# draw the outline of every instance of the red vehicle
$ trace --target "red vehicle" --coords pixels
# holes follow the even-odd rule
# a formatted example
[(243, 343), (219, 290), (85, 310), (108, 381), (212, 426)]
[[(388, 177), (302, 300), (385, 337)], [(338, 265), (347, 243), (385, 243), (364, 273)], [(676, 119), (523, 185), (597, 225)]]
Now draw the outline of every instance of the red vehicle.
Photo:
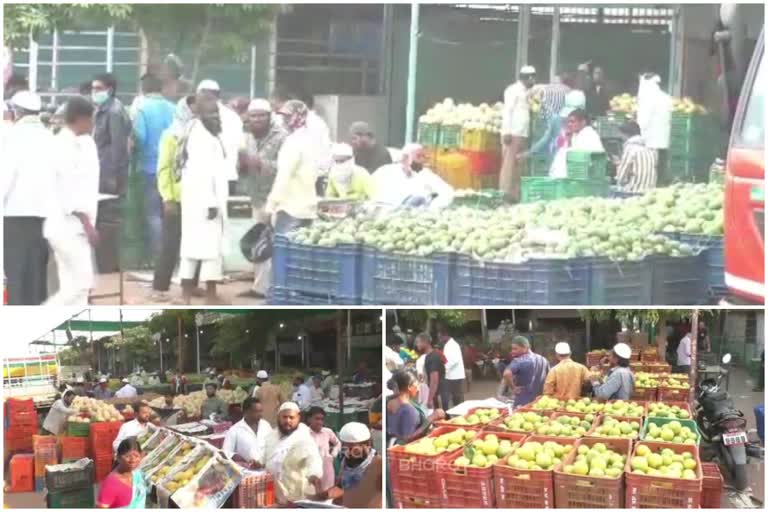
[(737, 78), (726, 85), (726, 102), (730, 105), (738, 105), (733, 113), (730, 139), (726, 163), (724, 214), (724, 235), (725, 281), (731, 294), (740, 299), (760, 303), (765, 303), (764, 241), (765, 177), (765, 99), (768, 88), (768, 80), (764, 53), (765, 49), (763, 35), (758, 38), (751, 60), (744, 73), (739, 73), (739, 62), (746, 62), (746, 57), (738, 54), (744, 47), (745, 34), (728, 32), (729, 24), (738, 13), (725, 13), (721, 20), (724, 30), (721, 34), (721, 59), (724, 69), (734, 68)]

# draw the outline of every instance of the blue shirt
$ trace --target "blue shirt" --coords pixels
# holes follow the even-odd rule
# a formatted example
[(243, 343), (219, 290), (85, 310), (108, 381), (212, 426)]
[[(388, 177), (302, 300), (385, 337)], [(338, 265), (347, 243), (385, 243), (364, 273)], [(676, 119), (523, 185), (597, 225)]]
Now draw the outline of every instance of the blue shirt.
[(530, 351), (510, 361), (506, 369), (510, 369), (514, 377), (514, 384), (522, 390), (515, 396), (514, 403), (515, 407), (526, 405), (532, 401), (541, 394), (546, 377), (549, 370), (549, 365), (546, 359), (539, 355)]
[(158, 153), (160, 139), (163, 133), (172, 123), (176, 107), (173, 103), (156, 94), (151, 94), (144, 98), (136, 114), (134, 125), (134, 136), (142, 158), (142, 169), (146, 174), (155, 175), (157, 171)]
[(550, 162), (556, 152), (556, 141), (565, 124), (565, 120), (558, 115), (553, 115), (548, 121), (546, 130), (542, 137), (531, 146), (529, 153), (533, 155), (539, 155), (546, 156)]

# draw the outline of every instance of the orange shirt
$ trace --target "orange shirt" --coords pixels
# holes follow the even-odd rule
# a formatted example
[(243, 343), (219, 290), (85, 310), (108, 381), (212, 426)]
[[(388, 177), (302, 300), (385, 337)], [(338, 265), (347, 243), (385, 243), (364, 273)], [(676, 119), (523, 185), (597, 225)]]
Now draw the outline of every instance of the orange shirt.
[(589, 371), (586, 366), (576, 362), (569, 358), (560, 362), (549, 371), (544, 384), (543, 394), (554, 397), (561, 400), (575, 399), (581, 397), (582, 385), (588, 381)]

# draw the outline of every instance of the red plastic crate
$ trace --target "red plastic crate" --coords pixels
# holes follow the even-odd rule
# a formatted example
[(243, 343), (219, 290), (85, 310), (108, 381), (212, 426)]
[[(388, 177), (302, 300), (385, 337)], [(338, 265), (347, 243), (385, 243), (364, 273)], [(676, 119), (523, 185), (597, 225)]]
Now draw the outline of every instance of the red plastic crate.
[[(576, 450), (563, 459), (563, 464), (554, 470), (554, 483), (556, 503), (556, 508), (575, 508), (579, 509), (604, 508), (610, 508), (614, 509), (623, 508), (624, 502), (624, 483), (623, 474), (617, 478), (586, 476), (568, 474), (563, 472), (562, 468), (575, 460), (577, 454)], [(632, 449), (632, 440), (628, 439), (606, 438), (584, 438), (578, 440), (573, 447), (577, 448), (582, 445), (591, 447), (598, 443), (603, 443), (611, 450), (629, 457)]]
[(631, 400), (635, 401), (639, 400), (646, 401), (657, 401), (657, 388), (641, 388), (635, 387), (635, 388), (631, 397)]
[(631, 456), (627, 461), (625, 472), (626, 494), (626, 508), (672, 508), (681, 509), (700, 508), (702, 496), (702, 467), (697, 446), (666, 443), (658, 443), (646, 441), (640, 441), (635, 444), (632, 455), (634, 456), (639, 445), (646, 445), (654, 452), (659, 452), (667, 447), (676, 453), (691, 452), (697, 463), (697, 480), (688, 480), (658, 476), (651, 476), (632, 473), (631, 462)]
[(499, 152), (495, 151), (474, 151), (462, 150), (461, 153), (468, 157), (469, 163), (469, 172), (478, 175), (495, 173), (499, 171), (501, 163), (501, 156)]
[(440, 500), (434, 497), (428, 498), (413, 497), (401, 492), (393, 491), (394, 508), (439, 508), (441, 505)]
[(116, 422), (100, 422), (91, 424), (89, 436), (88, 440), (90, 448), (90, 452), (94, 457), (98, 455), (112, 455), (112, 445), (123, 423), (118, 421)]
[(22, 411), (15, 414), (7, 416), (7, 423), (9, 428), (22, 427), (33, 427), (36, 432), (38, 425), (38, 417), (35, 411), (30, 412), (26, 412)]
[(34, 492), (34, 456), (31, 454), (19, 454), (13, 456), (10, 461), (10, 485), (9, 492)]
[(61, 458), (62, 462), (67, 462), (81, 459), (88, 456), (88, 438), (82, 437), (60, 437), (61, 451)]
[(272, 507), (275, 503), (274, 488), (274, 484), (272, 475), (266, 472), (256, 473), (246, 472), (234, 494), (234, 508), (246, 508), (251, 509)]
[(36, 410), (32, 399), (20, 399), (10, 398), (5, 401), (5, 409), (6, 417), (11, 418), (20, 413), (30, 413), (35, 414)]
[(37, 426), (14, 426), (7, 429), (4, 435), (6, 449), (11, 453), (22, 452), (33, 452), (33, 437), (37, 432)]
[(113, 457), (110, 450), (110, 453), (106, 455), (99, 455), (94, 457), (94, 478), (95, 482), (101, 482), (112, 471), (113, 465)]
[[(632, 399), (628, 400), (623, 400), (623, 402), (630, 402), (635, 403), (643, 408), (643, 412), (640, 417), (637, 417), (638, 420), (642, 420), (647, 414), (647, 406), (648, 402), (644, 400), (639, 400)], [(617, 400), (609, 400), (604, 403), (609, 404), (619, 401)], [(602, 414), (607, 415), (603, 412)]]
[[(453, 508), (490, 508), (495, 506), (495, 496), (493, 488), (493, 465), (484, 468), (472, 467), (458, 467), (451, 464), (464, 453), (459, 450), (443, 458), (438, 465), (438, 476), (443, 506)], [(529, 436), (521, 433), (481, 432), (476, 438), (483, 439), (492, 434), (497, 436), (499, 440), (506, 439), (513, 443), (523, 441)]]
[[(553, 470), (522, 470), (509, 467), (504, 461), (499, 461), (493, 467), (495, 494), (497, 508), (555, 508), (553, 476)], [(524, 442), (541, 442), (551, 441), (561, 444), (572, 444), (574, 442), (566, 443), (567, 439), (563, 438), (544, 436), (528, 436)]]
[(662, 386), (659, 386), (658, 391), (658, 401), (663, 402), (668, 402), (672, 401), (677, 402), (688, 402), (690, 395), (690, 389), (686, 389), (670, 388)]
[[(483, 430), (491, 432), (524, 433), (522, 434), (531, 435), (536, 433), (534, 432), (521, 432), (509, 430), (502, 426), (505, 418), (504, 417), (493, 421), (487, 425), (487, 427)], [(544, 417), (551, 418), (556, 412), (551, 410), (543, 411), (536, 411), (524, 409), (516, 409), (512, 414), (518, 413), (533, 412), (539, 415)]]
[[(404, 446), (395, 446), (387, 450), (387, 459), (389, 467), (389, 478), (392, 483), (392, 489), (402, 495), (423, 500), (430, 503), (441, 503), (439, 490), (438, 471), (438, 463), (442, 457), (460, 451), (460, 449), (453, 452), (445, 452), (435, 455), (423, 455), (407, 453)], [(427, 437), (436, 437), (457, 430), (458, 426), (435, 428)]]
[[(491, 422), (484, 424), (466, 425), (462, 425), (451, 423), (448, 421), (445, 420), (434, 422), (435, 427), (438, 427), (464, 428), (466, 430), (482, 430), (489, 425), (498, 420), (492, 420)], [(506, 417), (508, 413), (508, 408), (500, 407), (477, 407), (469, 409), (467, 413), (461, 416), (465, 418), (472, 414), (479, 409), (496, 409), (500, 411), (500, 418)]]
[(724, 480), (718, 465), (715, 463), (702, 463), (702, 470), (703, 476), (702, 487), (701, 508), (712, 509), (717, 509), (721, 508), (722, 496)]

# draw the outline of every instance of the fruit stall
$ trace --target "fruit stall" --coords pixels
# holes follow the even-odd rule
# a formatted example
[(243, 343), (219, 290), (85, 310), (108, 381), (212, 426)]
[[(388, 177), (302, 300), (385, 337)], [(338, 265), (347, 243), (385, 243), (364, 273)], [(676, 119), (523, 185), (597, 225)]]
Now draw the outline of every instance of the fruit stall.
[(619, 199), (592, 197), (543, 200), (511, 206), (493, 204), (493, 195), (483, 196), (476, 205), (466, 201), (441, 211), (417, 210), (379, 211), (371, 209), (343, 219), (322, 220), (275, 239), (273, 258), (273, 278), (270, 301), (275, 304), (476, 305), (584, 305), (705, 304), (715, 302), (725, 291), (723, 264), (723, 190), (720, 184), (678, 184), (634, 197)]
[(474, 408), (437, 426), (426, 436), (403, 446), (392, 447), (387, 452), (394, 506), (400, 508), (720, 508), (723, 479), (717, 465), (702, 463), (699, 454), (699, 434), (687, 404), (636, 400), (600, 402), (589, 398), (564, 401), (542, 395), (532, 403), (514, 410), (504, 407)]

